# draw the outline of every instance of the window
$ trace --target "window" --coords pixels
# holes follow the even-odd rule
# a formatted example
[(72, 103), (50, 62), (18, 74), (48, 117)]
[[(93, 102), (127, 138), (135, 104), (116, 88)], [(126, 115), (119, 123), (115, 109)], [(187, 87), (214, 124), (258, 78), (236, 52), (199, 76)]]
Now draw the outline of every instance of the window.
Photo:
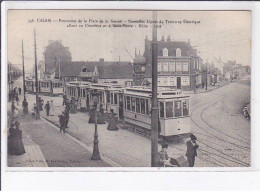
[(183, 116), (185, 116), (189, 115), (189, 109), (188, 104), (188, 100), (184, 100), (182, 103), (184, 104), (182, 104), (183, 110)]
[(102, 93), (103, 95), (103, 92), (99, 94), (99, 95), (100, 100), (99, 98), (100, 101), (98, 102), (102, 103), (103, 99), (101, 98), (103, 98)]
[(86, 92), (84, 88), (83, 91), (83, 97), (86, 97)]
[(176, 72), (178, 72), (182, 71), (181, 66), (182, 63), (180, 62), (176, 62)]
[(161, 71), (165, 72), (168, 72), (169, 68), (168, 70), (168, 62), (164, 62), (163, 65), (163, 70)]
[(181, 57), (181, 50), (182, 49), (178, 48), (176, 50), (176, 57)]
[(184, 62), (186, 63), (183, 63), (183, 71), (189, 71), (188, 68), (188, 62)]
[(116, 105), (117, 103), (117, 94), (115, 92), (114, 97), (114, 101)]
[(107, 92), (107, 103), (110, 103), (110, 92)]
[(163, 56), (166, 57), (168, 56), (168, 50), (169, 49), (165, 48), (163, 50)]
[(181, 101), (175, 101), (174, 106), (175, 117), (179, 117), (182, 116), (181, 111)]
[(149, 110), (149, 103), (148, 99), (145, 100), (146, 104), (145, 102), (146, 110), (146, 115), (149, 115), (150, 111)]
[(141, 114), (145, 114), (145, 99), (141, 98), (140, 100), (141, 104)]
[(131, 109), (134, 113), (135, 112), (135, 108), (136, 100), (134, 97), (131, 97)]
[(170, 72), (174, 72), (175, 70), (175, 62), (169, 62), (169, 70)]
[(163, 86), (168, 85), (168, 78), (167, 77), (163, 77), (162, 80), (162, 85), (165, 85)]
[(131, 97), (127, 96), (127, 110), (130, 110), (130, 98)]
[(136, 112), (139, 113), (140, 113), (140, 99), (138, 98), (136, 98)]
[(175, 77), (169, 77), (169, 80), (170, 86), (176, 86), (176, 82), (175, 79), (176, 81)]
[(160, 102), (160, 118), (164, 118), (164, 103), (162, 102)]
[(159, 62), (157, 66), (157, 71), (160, 72), (162, 71), (162, 62)]
[(113, 94), (112, 92), (111, 94), (111, 104), (113, 104), (114, 103)]
[(166, 118), (174, 117), (173, 116), (173, 102), (166, 102)]

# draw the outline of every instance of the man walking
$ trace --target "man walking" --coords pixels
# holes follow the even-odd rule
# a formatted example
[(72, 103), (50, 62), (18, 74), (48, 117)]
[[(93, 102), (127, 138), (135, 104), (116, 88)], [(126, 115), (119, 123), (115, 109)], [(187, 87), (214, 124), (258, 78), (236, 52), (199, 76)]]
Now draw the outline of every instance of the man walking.
[(63, 111), (61, 115), (59, 115), (60, 128), (60, 132), (66, 133), (65, 132), (65, 116)]
[(69, 116), (69, 110), (67, 109), (66, 108), (64, 112), (65, 120), (65, 128), (68, 128)]
[(50, 109), (50, 105), (48, 100), (45, 106), (47, 116), (49, 116)]
[(196, 142), (197, 138), (192, 133), (190, 136), (190, 140), (186, 142), (187, 148), (186, 156), (189, 164), (189, 167), (193, 167), (195, 162), (195, 158), (197, 155), (197, 150), (199, 146), (198, 145)]
[(21, 87), (18, 88), (19, 94), (20, 96), (21, 94)]

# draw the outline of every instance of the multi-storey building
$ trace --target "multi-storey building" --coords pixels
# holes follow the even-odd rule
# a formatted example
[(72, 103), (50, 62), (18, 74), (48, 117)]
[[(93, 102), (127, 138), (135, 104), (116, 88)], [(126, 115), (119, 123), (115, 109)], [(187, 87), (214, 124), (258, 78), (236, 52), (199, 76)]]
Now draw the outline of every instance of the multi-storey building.
[(60, 64), (58, 63), (62, 63), (71, 62), (72, 59), (71, 54), (68, 47), (64, 47), (61, 40), (54, 41), (50, 40), (48, 45), (45, 49), (44, 53), (43, 54), (44, 56), (45, 72), (48, 74), (54, 73), (56, 66)]
[[(201, 64), (201, 58), (197, 54), (197, 50), (192, 47), (189, 42), (181, 41), (171, 41), (170, 37), (169, 35), (166, 41), (163, 36), (161, 41), (157, 41), (158, 47), (158, 65), (157, 63), (158, 71), (158, 86), (169, 87), (185, 90), (193, 90), (201, 84), (201, 76), (200, 72)], [(149, 41), (146, 36), (145, 43), (145, 47), (144, 56), (146, 60), (147, 65), (151, 65), (152, 61), (152, 47), (151, 45), (152, 41)]]

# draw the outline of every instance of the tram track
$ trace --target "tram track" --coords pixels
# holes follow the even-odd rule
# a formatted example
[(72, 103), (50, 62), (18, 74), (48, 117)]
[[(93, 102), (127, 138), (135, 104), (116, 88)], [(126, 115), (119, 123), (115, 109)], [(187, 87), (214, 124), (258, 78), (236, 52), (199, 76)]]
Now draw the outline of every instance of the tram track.
[[(197, 141), (213, 151), (209, 152), (207, 151), (208, 153), (215, 156), (216, 157), (219, 157), (223, 159), (243, 166), (247, 166), (251, 165), (234, 157), (222, 152), (222, 151), (217, 149), (213, 147), (209, 144), (203, 142), (199, 140)], [(192, 114), (202, 106), (198, 106), (192, 111), (191, 115), (191, 119), (194, 124), (201, 130), (204, 131), (210, 135), (207, 135), (203, 134), (203, 136), (209, 137), (213, 139), (214, 138), (223, 142), (228, 143), (236, 147), (238, 147), (246, 151), (248, 151), (251, 149), (245, 146), (241, 146), (235, 143), (228, 141), (227, 141), (223, 138), (220, 137), (213, 133), (208, 130), (203, 129), (203, 127), (198, 124), (192, 117)], [(213, 102), (209, 100), (205, 105), (211, 104), (212, 105), (208, 106), (202, 110), (199, 116), (202, 121), (212, 130), (210, 131), (215, 130), (216, 132), (220, 132), (220, 131), (207, 123), (202, 117), (203, 112), (210, 107), (224, 99), (224, 98), (228, 96), (223, 96), (225, 97), (221, 97), (216, 101), (212, 104), (210, 103)], [(228, 135), (225, 133), (220, 133), (223, 135), (234, 140), (242, 142), (241, 141), (241, 140), (232, 136)], [(225, 166), (230, 166), (226, 164), (225, 164)], [(214, 159), (215, 160), (217, 158), (214, 158)], [(222, 145), (217, 145), (220, 146)]]

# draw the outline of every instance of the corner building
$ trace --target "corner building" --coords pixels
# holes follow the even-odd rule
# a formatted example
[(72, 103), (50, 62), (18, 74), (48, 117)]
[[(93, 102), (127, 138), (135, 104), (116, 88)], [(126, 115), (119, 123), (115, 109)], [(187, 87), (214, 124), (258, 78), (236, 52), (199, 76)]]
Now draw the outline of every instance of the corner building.
[[(166, 40), (162, 37), (161, 41), (157, 41), (158, 45), (158, 65), (157, 63), (158, 71), (158, 86), (175, 88), (185, 90), (193, 90), (201, 84), (201, 75), (200, 73), (202, 60), (197, 54), (197, 50), (192, 47), (189, 42), (181, 41), (172, 41), (169, 35)], [(146, 59), (147, 66), (151, 66), (152, 62), (152, 41), (149, 41), (146, 36), (145, 43), (145, 47), (144, 56)]]

